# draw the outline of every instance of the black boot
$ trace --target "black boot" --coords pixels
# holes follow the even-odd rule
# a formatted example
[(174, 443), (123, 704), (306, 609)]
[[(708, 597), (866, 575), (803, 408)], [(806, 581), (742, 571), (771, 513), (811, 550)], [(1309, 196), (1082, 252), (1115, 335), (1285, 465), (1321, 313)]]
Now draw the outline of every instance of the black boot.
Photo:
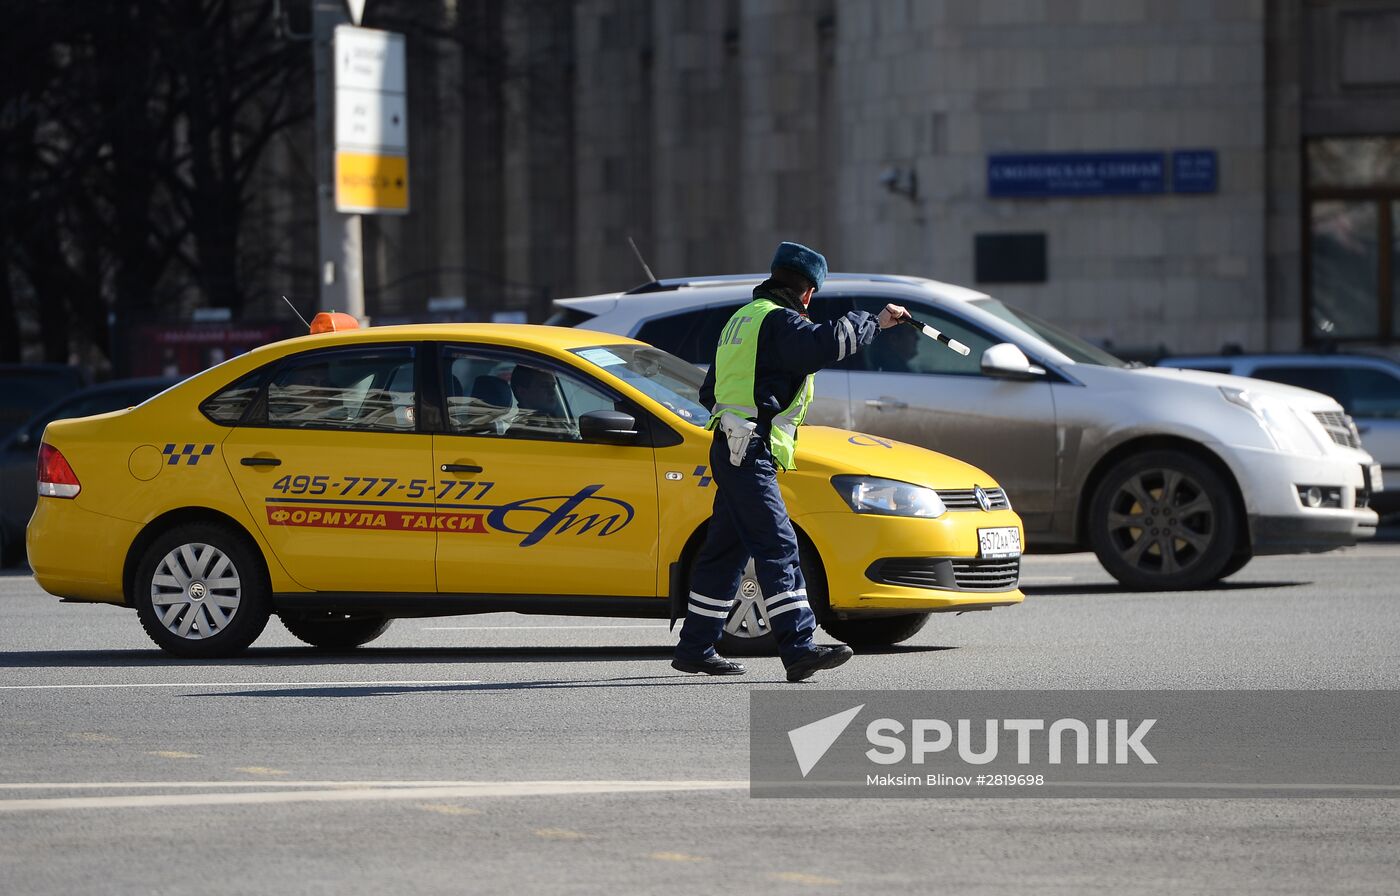
[(847, 662), (853, 655), (852, 649), (844, 645), (834, 647), (826, 647), (818, 646), (805, 656), (789, 665), (786, 670), (787, 681), (792, 682), (802, 681), (810, 677), (819, 670), (835, 668)]
[(673, 668), (686, 673), (701, 673), (709, 675), (744, 675), (747, 669), (741, 664), (716, 655), (713, 655), (698, 661), (675, 658), (671, 664)]

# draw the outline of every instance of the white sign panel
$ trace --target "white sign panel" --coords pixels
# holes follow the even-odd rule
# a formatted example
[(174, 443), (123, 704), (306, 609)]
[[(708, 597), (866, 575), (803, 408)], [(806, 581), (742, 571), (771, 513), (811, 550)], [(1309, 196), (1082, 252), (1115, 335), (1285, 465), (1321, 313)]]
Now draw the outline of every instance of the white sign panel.
[(346, 213), (383, 213), (402, 214), (408, 212), (408, 134), (406, 101), (405, 40), (402, 34), (342, 25), (336, 27), (334, 40), (336, 177), (336, 209)]
[(337, 89), (350, 88), (401, 94), (405, 93), (405, 42), (402, 34), (378, 30), (341, 25), (336, 27), (334, 40), (335, 60), (335, 85)]
[(407, 148), (407, 126), (406, 99), (404, 95), (344, 88), (336, 90), (335, 120), (335, 140), (337, 147), (378, 151), (406, 152)]

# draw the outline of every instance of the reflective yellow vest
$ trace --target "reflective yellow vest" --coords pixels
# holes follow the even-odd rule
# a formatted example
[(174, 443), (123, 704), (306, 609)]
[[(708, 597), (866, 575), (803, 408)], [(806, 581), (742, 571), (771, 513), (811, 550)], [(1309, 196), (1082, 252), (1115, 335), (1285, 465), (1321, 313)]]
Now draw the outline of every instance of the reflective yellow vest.
[[(715, 406), (706, 428), (713, 430), (719, 423), (721, 415), (728, 413), (750, 420), (758, 420), (755, 393), (755, 379), (759, 332), (765, 316), (783, 307), (769, 299), (759, 298), (739, 309), (730, 319), (720, 335), (715, 361)], [(814, 391), (813, 376), (808, 375), (792, 401), (772, 422), (770, 444), (774, 460), (785, 470), (794, 469), (797, 428), (804, 420)]]

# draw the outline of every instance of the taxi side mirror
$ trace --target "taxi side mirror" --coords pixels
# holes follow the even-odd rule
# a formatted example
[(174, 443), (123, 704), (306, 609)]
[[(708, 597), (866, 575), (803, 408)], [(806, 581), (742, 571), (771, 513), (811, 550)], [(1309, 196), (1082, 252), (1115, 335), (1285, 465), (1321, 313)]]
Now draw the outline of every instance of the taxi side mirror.
[(579, 417), (579, 430), (581, 438), (585, 441), (617, 445), (628, 445), (635, 444), (639, 436), (635, 418), (631, 415), (618, 411), (599, 410), (586, 413)]

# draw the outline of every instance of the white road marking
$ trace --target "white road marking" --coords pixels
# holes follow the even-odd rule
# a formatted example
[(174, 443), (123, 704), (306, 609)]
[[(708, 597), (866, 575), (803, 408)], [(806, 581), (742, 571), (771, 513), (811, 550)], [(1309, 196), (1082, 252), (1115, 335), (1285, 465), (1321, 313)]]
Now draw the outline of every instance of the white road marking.
[(0, 690), (81, 689), (154, 688), (235, 688), (264, 687), (348, 687), (446, 685), (469, 685), (480, 684), (481, 680), (390, 680), (386, 681), (315, 681), (293, 682), (194, 682), (172, 683), (116, 683), (21, 685), (0, 686)]
[(507, 624), (498, 626), (447, 626), (421, 627), (425, 631), (497, 631), (520, 630), (577, 630), (622, 629), (657, 630), (666, 628), (666, 624), (644, 625), (631, 624), (625, 625), (544, 625), (520, 626)]
[(360, 780), (340, 781), (326, 780), (258, 781), (241, 780), (219, 781), (196, 780), (192, 781), (129, 781), (107, 782), (32, 782), (0, 783), (0, 790), (104, 790), (127, 789), (191, 789), (198, 788), (215, 789), (226, 788), (239, 789), (262, 788), (366, 788), (453, 787), (473, 783), (459, 780)]
[(748, 781), (519, 781), (515, 782), (459, 782), (442, 786), (376, 787), (270, 791), (243, 793), (238, 792), (41, 798), (0, 800), (0, 812), (150, 808), (194, 806), (412, 800), (534, 796), (543, 795), (557, 796), (595, 794), (734, 790), (748, 789)]

